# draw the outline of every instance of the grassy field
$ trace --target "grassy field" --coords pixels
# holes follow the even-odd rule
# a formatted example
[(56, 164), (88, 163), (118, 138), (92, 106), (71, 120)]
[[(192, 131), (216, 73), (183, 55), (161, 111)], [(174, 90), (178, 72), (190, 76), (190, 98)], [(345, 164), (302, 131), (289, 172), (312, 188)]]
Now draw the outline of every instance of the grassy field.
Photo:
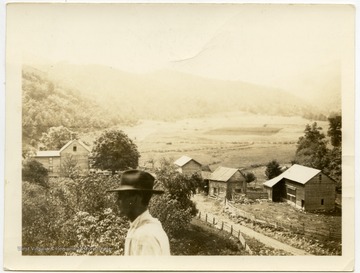
[[(271, 160), (275, 159), (282, 164), (287, 164), (292, 160), (295, 154), (298, 138), (303, 135), (306, 124), (312, 124), (308, 120), (298, 117), (264, 116), (239, 112), (231, 112), (200, 118), (187, 119), (171, 122), (167, 122), (143, 120), (136, 126), (122, 128), (137, 145), (141, 155), (140, 165), (144, 165), (151, 161), (155, 161), (155, 165), (163, 158), (174, 160), (183, 155), (187, 155), (195, 159), (204, 165), (209, 165), (212, 170), (220, 165), (224, 166), (248, 169), (257, 166), (263, 166)], [(327, 122), (317, 122), (327, 131)]]

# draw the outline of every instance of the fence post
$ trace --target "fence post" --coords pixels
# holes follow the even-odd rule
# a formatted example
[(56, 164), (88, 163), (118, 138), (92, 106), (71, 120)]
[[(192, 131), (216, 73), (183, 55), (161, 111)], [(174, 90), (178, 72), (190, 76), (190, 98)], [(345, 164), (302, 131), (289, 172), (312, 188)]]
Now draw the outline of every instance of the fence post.
[(224, 222), (222, 221), (221, 231), (222, 229), (223, 231), (224, 226)]
[(238, 239), (240, 239), (240, 229), (238, 232)]
[(205, 218), (205, 222), (207, 222), (208, 215), (206, 214)]
[(215, 217), (213, 217), (213, 225), (215, 225)]
[(233, 225), (231, 225), (231, 236), (233, 233)]

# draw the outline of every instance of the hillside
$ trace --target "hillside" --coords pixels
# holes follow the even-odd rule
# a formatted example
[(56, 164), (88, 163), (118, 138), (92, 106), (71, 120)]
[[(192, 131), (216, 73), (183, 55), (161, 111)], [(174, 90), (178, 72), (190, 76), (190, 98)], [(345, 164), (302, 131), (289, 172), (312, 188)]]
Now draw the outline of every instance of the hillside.
[(115, 111), (125, 117), (130, 116), (135, 119), (153, 119), (171, 121), (186, 118), (200, 117), (210, 114), (231, 111), (239, 111), (262, 114), (290, 116), (303, 114), (309, 112), (318, 112), (310, 104), (296, 96), (278, 89), (237, 81), (228, 81), (205, 78), (175, 71), (163, 70), (145, 74), (133, 74), (117, 70), (111, 67), (96, 65), (72, 65), (65, 63), (59, 63), (51, 66), (41, 66), (41, 70), (46, 71), (47, 75), (55, 82), (61, 83), (78, 90), (91, 97), (110, 110)]
[(102, 108), (92, 99), (83, 95), (77, 91), (55, 83), (48, 79), (46, 73), (28, 66), (24, 66), (22, 73), (22, 124), (23, 146), (30, 145), (35, 146), (44, 131), (45, 133), (50, 127), (63, 125), (76, 132), (86, 132), (98, 129), (106, 128), (119, 122), (118, 118)]

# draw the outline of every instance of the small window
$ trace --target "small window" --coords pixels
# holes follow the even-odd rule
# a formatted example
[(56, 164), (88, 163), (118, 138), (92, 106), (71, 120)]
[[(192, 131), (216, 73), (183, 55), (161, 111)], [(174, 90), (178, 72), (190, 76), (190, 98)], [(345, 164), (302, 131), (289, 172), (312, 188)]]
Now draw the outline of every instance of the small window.
[(52, 165), (53, 163), (53, 159), (51, 158), (49, 158), (49, 165)]
[(323, 181), (322, 180), (322, 176), (323, 175), (319, 174), (319, 182)]
[(73, 152), (76, 152), (77, 150), (77, 146), (75, 144), (73, 147)]
[(49, 172), (52, 173), (53, 171), (53, 167), (51, 166), (49, 166)]
[(321, 199), (321, 205), (324, 205), (324, 199)]

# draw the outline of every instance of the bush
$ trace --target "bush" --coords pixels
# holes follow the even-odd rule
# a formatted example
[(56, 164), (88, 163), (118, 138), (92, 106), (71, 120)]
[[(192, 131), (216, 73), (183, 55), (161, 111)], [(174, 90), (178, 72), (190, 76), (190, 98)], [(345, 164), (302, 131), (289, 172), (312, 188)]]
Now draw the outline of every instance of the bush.
[(25, 181), (32, 182), (30, 183), (35, 183), (44, 187), (48, 187), (48, 171), (40, 162), (33, 159), (23, 160), (22, 175), (22, 179)]
[(153, 197), (149, 208), (153, 216), (160, 220), (166, 232), (171, 236), (184, 230), (188, 225), (193, 217), (198, 213), (194, 202), (190, 199), (191, 197), (201, 185), (201, 178), (197, 175), (190, 176), (184, 175), (176, 171), (174, 166), (168, 161), (164, 160), (161, 163), (161, 167), (156, 172), (157, 182), (157, 186), (165, 190), (165, 194)]
[[(27, 182), (23, 182), (22, 231), (22, 235), (23, 255), (77, 255), (81, 254), (98, 255), (120, 254), (123, 246), (124, 232), (127, 228), (126, 221), (117, 217), (117, 210), (112, 194), (106, 193), (106, 190), (113, 187), (117, 184), (117, 177), (92, 176), (83, 178), (71, 179), (58, 178), (50, 181), (47, 188)], [(113, 243), (118, 244), (110, 249), (109, 245)], [(92, 219), (95, 219), (87, 229), (86, 225), (90, 223)], [(119, 239), (113, 238), (116, 233)]]

